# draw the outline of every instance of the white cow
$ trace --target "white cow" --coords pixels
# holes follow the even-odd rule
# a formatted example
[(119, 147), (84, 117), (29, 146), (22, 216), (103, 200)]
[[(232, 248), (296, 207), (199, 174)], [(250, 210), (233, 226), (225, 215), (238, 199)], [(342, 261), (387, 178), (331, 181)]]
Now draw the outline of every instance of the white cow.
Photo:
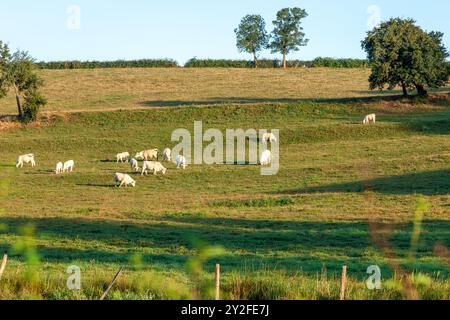
[(274, 143), (278, 141), (277, 140), (276, 136), (272, 133), (265, 133), (263, 136), (263, 141), (266, 142)]
[(72, 160), (68, 160), (70, 161), (66, 161), (63, 166), (63, 172), (72, 172), (75, 164), (76, 163)]
[(23, 168), (24, 163), (26, 164), (31, 163), (31, 167), (35, 167), (36, 163), (35, 164), (34, 154), (31, 153), (29, 154), (19, 156), (16, 163), (16, 167), (19, 168)]
[(171, 160), (171, 149), (167, 148), (165, 150), (164, 148), (163, 155), (163, 161), (165, 161), (170, 162)]
[(56, 166), (55, 173), (57, 174), (59, 174), (63, 173), (63, 169), (64, 167), (62, 162), (58, 162)]
[(130, 156), (131, 155), (127, 152), (122, 152), (124, 153), (120, 153), (116, 155), (117, 162), (124, 162), (128, 161), (128, 160)]
[(376, 114), (371, 114), (369, 115), (368, 115), (364, 118), (363, 123), (365, 125), (370, 124), (370, 122), (376, 123)]
[(187, 165), (187, 161), (185, 157), (181, 155), (178, 155), (176, 159), (177, 169), (181, 168), (186, 169)]
[(154, 176), (155, 175), (159, 172), (161, 172), (165, 175), (167, 171), (167, 170), (160, 162), (152, 161), (144, 161), (142, 166), (142, 171), (141, 175), (145, 175), (144, 174), (148, 175), (148, 171), (153, 171)]
[(260, 159), (260, 165), (262, 166), (269, 165), (271, 163), (272, 159), (272, 154), (270, 150), (264, 150), (266, 151), (262, 152)]
[(116, 183), (120, 183), (119, 188), (123, 186), (127, 187), (131, 185), (133, 187), (137, 186), (136, 185), (136, 183), (128, 174), (116, 173), (114, 175), (114, 179)]
[(133, 158), (130, 160), (130, 164), (131, 170), (132, 170), (136, 172), (137, 171), (139, 171), (139, 164), (137, 160)]
[(143, 151), (137, 153), (134, 158), (139, 159), (146, 160), (157, 159), (158, 157), (158, 149), (152, 149)]

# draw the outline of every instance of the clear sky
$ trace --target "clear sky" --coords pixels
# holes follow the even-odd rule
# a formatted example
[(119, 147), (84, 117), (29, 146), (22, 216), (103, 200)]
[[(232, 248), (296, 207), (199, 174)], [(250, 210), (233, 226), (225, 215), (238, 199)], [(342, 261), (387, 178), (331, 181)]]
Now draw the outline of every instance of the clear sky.
[[(369, 26), (378, 20), (378, 16), (383, 20), (394, 16), (411, 17), (417, 20), (419, 25), (429, 31), (436, 30), (445, 33), (445, 45), (450, 49), (450, 0), (419, 1), (415, 0), (269, 0), (130, 0), (126, 1), (120, 0), (1, 0), (0, 5), (0, 40), (9, 43), (11, 48), (27, 50), (38, 60), (101, 60), (155, 58), (173, 58), (182, 63), (191, 57), (206, 58), (251, 58), (247, 55), (239, 53), (236, 48), (234, 30), (243, 16), (247, 14), (260, 14), (265, 18), (268, 29), (272, 30), (272, 22), (278, 10), (284, 7), (298, 6), (307, 10), (309, 16), (304, 22), (304, 30), (310, 40), (309, 45), (289, 57), (293, 59), (312, 59), (319, 56), (364, 58), (364, 54), (359, 45)], [(263, 52), (262, 57), (275, 57), (269, 52)]]

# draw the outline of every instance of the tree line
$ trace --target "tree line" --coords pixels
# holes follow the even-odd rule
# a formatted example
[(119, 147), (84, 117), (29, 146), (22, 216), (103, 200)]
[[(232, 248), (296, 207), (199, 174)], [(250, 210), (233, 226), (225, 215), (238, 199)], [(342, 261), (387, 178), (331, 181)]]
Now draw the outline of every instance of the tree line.
[[(313, 60), (286, 60), (286, 68), (310, 68), (317, 67), (340, 68), (368, 68), (370, 65), (368, 59), (342, 59), (322, 57), (319, 57)], [(242, 60), (216, 59), (201, 59), (193, 58), (186, 62), (184, 66), (186, 68), (254, 68), (254, 61)], [(283, 64), (282, 60), (277, 60), (263, 59), (258, 61), (258, 68), (283, 68)]]
[[(217, 59), (204, 59), (192, 58), (183, 65), (180, 65), (177, 61), (170, 59), (155, 59), (104, 61), (77, 61), (79, 60), (70, 61), (36, 62), (35, 66), (39, 69), (61, 70), (80, 69), (115, 68), (177, 68), (181, 67), (190, 68), (254, 68), (254, 62), (247, 60)], [(343, 68), (366, 68), (370, 66), (368, 59), (345, 59), (323, 57), (319, 57), (313, 60), (286, 60), (287, 68), (318, 67)], [(277, 59), (260, 59), (258, 62), (258, 68), (282, 68), (282, 61)]]
[(180, 67), (177, 61), (170, 59), (140, 59), (138, 60), (126, 60), (104, 61), (81, 61), (77, 60), (67, 61), (54, 61), (46, 62), (42, 61), (36, 63), (36, 67), (40, 69), (50, 69), (54, 70), (69, 69), (85, 69), (108, 68), (163, 68)]

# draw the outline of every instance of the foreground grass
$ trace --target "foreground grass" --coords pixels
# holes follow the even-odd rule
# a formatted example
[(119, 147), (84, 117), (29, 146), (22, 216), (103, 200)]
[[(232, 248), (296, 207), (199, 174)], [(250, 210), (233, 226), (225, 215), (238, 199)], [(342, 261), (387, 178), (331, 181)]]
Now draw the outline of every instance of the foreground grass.
[[(391, 299), (405, 297), (396, 280), (386, 281), (383, 291), (364, 290), (367, 266), (376, 264), (381, 267), (384, 280), (393, 279), (397, 271), (395, 264), (408, 274), (415, 273), (417, 289), (423, 299), (448, 299), (448, 260), (437, 252), (438, 245), (450, 247), (450, 156), (449, 152), (450, 116), (448, 97), (441, 95), (427, 101), (401, 101), (379, 100), (359, 102), (301, 102), (247, 106), (225, 105), (220, 108), (184, 108), (88, 113), (60, 116), (42, 121), (41, 125), (3, 131), (0, 135), (0, 173), (2, 204), (0, 239), (0, 250), (9, 252), (12, 263), (0, 284), (2, 298), (96, 298), (119, 265), (129, 265), (133, 256), (139, 255), (143, 269), (139, 271), (128, 270), (111, 298), (190, 298), (195, 284), (186, 266), (187, 260), (198, 255), (197, 240), (223, 248), (222, 255), (205, 260), (202, 278), (207, 280), (215, 263), (221, 263), (224, 274), (224, 296), (232, 299), (281, 298), (335, 299), (338, 293), (338, 279), (342, 264), (349, 266), (351, 280), (349, 299)], [(111, 162), (117, 152), (135, 152), (146, 148), (174, 146), (169, 137), (175, 128), (192, 128), (194, 120), (203, 120), (204, 128), (279, 128), (281, 133), (281, 169), (278, 175), (269, 177), (260, 176), (258, 166), (237, 165), (191, 166), (185, 171), (177, 171), (171, 163), (167, 176), (136, 177), (137, 189), (113, 188), (112, 175), (115, 171), (129, 172), (128, 165)], [(24, 253), (13, 249), (23, 238), (20, 228), (30, 224), (36, 229), (32, 244), (41, 260), (41, 280), (30, 287), (22, 278), (26, 264)], [(430, 205), (424, 214), (416, 257), (410, 262), (410, 247), (417, 198), (423, 199)], [(82, 292), (74, 293), (64, 289), (65, 270), (71, 264), (80, 265), (89, 283)], [(134, 285), (140, 272), (174, 281), (167, 293), (156, 284), (141, 287)], [(16, 170), (13, 165), (17, 154), (36, 153), (38, 167)], [(57, 161), (76, 160), (75, 174), (56, 176), (51, 172)], [(379, 124), (365, 127), (361, 125), (362, 115), (375, 111), (379, 116)], [(382, 243), (388, 243), (391, 254), (387, 255)]]
[[(240, 272), (230, 272), (221, 280), (221, 299), (234, 300), (325, 300), (339, 300), (340, 284), (340, 277), (328, 274), (325, 268), (314, 274), (275, 272), (265, 269), (254, 270), (250, 268)], [(81, 264), (82, 275), (81, 290), (68, 290), (66, 284), (68, 275), (65, 271), (68, 265), (45, 265), (40, 266), (39, 274), (31, 281), (22, 275), (28, 271), (21, 265), (15, 263), (9, 267), (15, 271), (0, 283), (1, 299), (8, 299), (95, 300), (101, 296), (117, 270), (107, 265), (98, 266), (95, 262)], [(164, 272), (157, 272), (153, 270), (141, 270), (131, 267), (124, 270), (108, 295), (108, 299), (117, 300), (146, 300), (213, 299), (214, 273), (212, 268), (206, 269), (203, 277), (194, 281), (188, 277), (181, 277), (178, 273)], [(364, 280), (350, 277), (347, 284), (346, 299), (351, 300), (393, 300), (404, 299), (408, 293), (404, 288), (402, 277), (383, 278), (383, 285), (381, 290), (368, 290)], [(431, 278), (426, 274), (416, 273), (410, 277), (414, 292), (422, 299), (429, 300), (449, 300), (450, 284), (443, 276)]]

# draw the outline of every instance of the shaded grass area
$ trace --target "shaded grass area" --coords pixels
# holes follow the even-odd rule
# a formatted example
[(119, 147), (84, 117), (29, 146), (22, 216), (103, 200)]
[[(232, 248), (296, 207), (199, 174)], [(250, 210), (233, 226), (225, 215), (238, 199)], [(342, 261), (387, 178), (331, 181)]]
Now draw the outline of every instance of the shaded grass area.
[(331, 192), (335, 193), (350, 192), (362, 192), (366, 190), (370, 190), (378, 193), (397, 194), (413, 194), (415, 193), (425, 195), (446, 195), (450, 194), (450, 169), (448, 170), (442, 170), (427, 172), (412, 173), (404, 175), (379, 178), (363, 181), (357, 181), (346, 183), (328, 185), (303, 189), (282, 191), (282, 193), (294, 194), (299, 193), (322, 192)]
[(232, 207), (230, 208), (237, 207), (272, 207), (285, 206), (290, 205), (295, 203), (295, 200), (292, 198), (266, 198), (262, 199), (238, 200), (231, 201), (233, 200), (215, 201), (210, 204), (216, 207)]
[[(21, 218), (6, 218), (1, 220), (9, 227), (0, 234), (5, 243), (0, 249), (6, 252), (18, 236), (16, 232), (20, 226), (32, 224), (37, 228), (36, 245), (43, 261), (60, 263), (64, 262), (69, 263), (74, 260), (87, 262), (94, 260), (100, 263), (126, 264), (131, 254), (136, 253), (142, 254), (143, 262), (163, 270), (171, 269), (182, 270), (188, 257), (195, 255), (195, 239), (199, 239), (211, 245), (219, 245), (225, 249), (225, 255), (214, 260), (222, 264), (226, 271), (241, 270), (244, 265), (251, 265), (257, 269), (267, 266), (290, 273), (302, 272), (315, 273), (323, 268), (336, 273), (344, 263), (350, 264), (354, 272), (364, 279), (366, 267), (372, 262), (380, 262), (384, 260), (371, 243), (368, 222), (340, 222), (260, 220), (226, 218), (188, 217), (168, 217), (145, 223), (141, 222), (80, 219), (43, 218), (39, 219)], [(439, 257), (431, 258), (429, 255), (438, 241), (450, 247), (450, 222), (446, 220), (424, 221), (415, 269), (422, 272), (437, 273), (448, 276), (448, 268), (440, 264)], [(389, 238), (400, 262), (407, 266), (406, 258), (409, 251), (412, 228), (411, 223), (381, 224), (377, 228), (382, 229), (388, 227), (396, 231)], [(384, 261), (385, 274), (390, 275), (389, 266)]]

